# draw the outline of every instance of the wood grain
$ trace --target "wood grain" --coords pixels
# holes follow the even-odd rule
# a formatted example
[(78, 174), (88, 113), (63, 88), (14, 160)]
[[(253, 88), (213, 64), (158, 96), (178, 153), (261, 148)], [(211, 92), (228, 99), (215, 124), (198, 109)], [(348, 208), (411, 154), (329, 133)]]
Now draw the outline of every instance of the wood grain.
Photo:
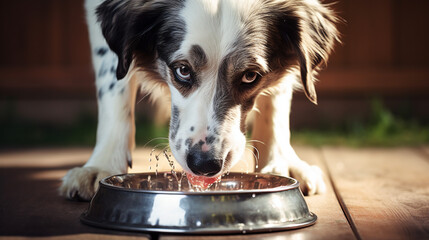
[[(321, 166), (325, 173), (323, 161), (328, 166), (338, 194), (342, 197), (359, 234), (362, 239), (429, 239), (429, 146), (419, 148), (355, 149), (339, 147), (325, 147), (320, 150), (310, 147), (296, 146), (295, 148), (299, 156), (311, 163)], [(87, 203), (66, 201), (57, 196), (56, 189), (60, 183), (60, 179), (69, 168), (83, 164), (91, 154), (91, 149), (48, 149), (0, 152), (0, 183), (0, 189), (7, 194), (0, 194), (0, 207), (1, 215), (0, 239), (23, 239), (36, 237), (51, 239), (123, 239), (148, 238), (148, 235), (129, 232), (121, 232), (90, 227), (79, 223), (78, 216), (87, 208)], [(315, 226), (296, 230), (262, 234), (215, 236), (198, 236), (160, 235), (159, 238), (164, 240), (203, 239), (232, 239), (356, 239), (338, 203), (331, 185), (325, 177), (328, 184), (327, 193), (318, 196), (306, 197), (310, 210), (319, 216)], [(134, 153), (135, 167), (132, 171), (143, 171), (148, 168), (147, 161), (151, 149), (139, 148)], [(169, 164), (161, 163), (160, 169), (167, 170)], [(240, 168), (251, 166), (251, 163), (241, 163)], [(36, 208), (34, 202), (39, 202)]]
[(362, 239), (429, 239), (429, 163), (417, 149), (398, 148), (392, 149), (353, 149), (329, 147), (322, 149), (336, 186), (346, 205)]
[[(327, 192), (322, 195), (313, 196), (305, 198), (310, 209), (310, 211), (314, 212), (318, 217), (316, 224), (310, 227), (289, 231), (277, 232), (273, 233), (257, 234), (218, 236), (187, 236), (161, 235), (159, 239), (166, 240), (181, 240), (190, 239), (219, 240), (227, 239), (231, 240), (246, 239), (298, 239), (302, 240), (309, 239), (354, 239), (354, 236), (344, 215), (338, 203), (328, 179), (325, 176), (325, 181), (327, 184)], [(314, 148), (298, 146), (295, 149), (298, 155), (312, 164), (320, 166), (323, 168), (320, 157), (320, 152)]]
[(86, 148), (79, 149), (40, 149), (0, 152), (0, 239), (113, 239), (150, 239), (149, 234), (130, 232), (123, 232), (91, 227), (80, 223), (79, 217), (88, 207), (89, 202), (69, 201), (59, 196), (57, 189), (61, 183), (61, 179), (70, 168), (82, 165), (89, 157), (92, 149)]
[(429, 146), (425, 146), (421, 148), (422, 153), (424, 158), (429, 162)]

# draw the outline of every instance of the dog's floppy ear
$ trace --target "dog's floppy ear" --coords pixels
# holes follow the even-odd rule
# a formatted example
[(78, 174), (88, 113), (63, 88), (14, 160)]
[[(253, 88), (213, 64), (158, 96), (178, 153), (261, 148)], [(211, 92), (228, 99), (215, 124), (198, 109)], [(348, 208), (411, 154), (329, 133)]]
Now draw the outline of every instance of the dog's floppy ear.
[(118, 64), (116, 74), (118, 79), (123, 79), (126, 75), (133, 60), (133, 55), (136, 48), (148, 56), (154, 56), (155, 52), (156, 36), (156, 32), (162, 20), (162, 15), (165, 10), (166, 5), (161, 1), (157, 2), (146, 0), (106, 0), (97, 8), (96, 13), (101, 26), (101, 30), (111, 50), (117, 54), (118, 58)]
[(310, 101), (317, 104), (317, 97), (314, 85), (314, 76), (319, 66), (326, 63), (335, 41), (339, 41), (338, 34), (335, 24), (337, 19), (331, 10), (317, 1), (298, 1), (297, 4), (283, 8), (283, 17), (280, 31), (282, 35), (282, 39), (289, 42), (289, 46), (291, 46), (298, 60), (300, 68), (301, 79), (305, 94)]

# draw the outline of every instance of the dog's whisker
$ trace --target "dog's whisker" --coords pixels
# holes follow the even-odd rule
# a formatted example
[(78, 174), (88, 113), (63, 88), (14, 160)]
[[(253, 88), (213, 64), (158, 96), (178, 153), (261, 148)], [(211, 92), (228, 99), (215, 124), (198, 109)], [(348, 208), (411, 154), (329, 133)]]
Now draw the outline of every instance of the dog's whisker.
[(252, 145), (248, 145), (246, 146), (251, 148), (255, 150), (253, 151), (256, 151), (257, 155), (257, 159), (259, 160), (260, 156), (259, 150), (257, 149), (258, 148)]
[(150, 96), (150, 92), (147, 93), (141, 97), (141, 99), (136, 102), (136, 105), (143, 101), (146, 97)]
[(250, 148), (246, 148), (246, 150), (250, 151), (252, 154), (254, 158), (255, 162), (255, 169), (258, 169), (259, 165), (258, 167), (259, 158), (259, 154), (258, 156), (256, 155), (254, 150)]
[(267, 145), (265, 143), (259, 140), (247, 140), (247, 143), (259, 143), (265, 145)]
[(263, 145), (265, 145), (265, 143), (259, 140), (248, 140), (247, 142), (247, 146), (252, 148), (255, 150), (252, 150), (253, 154), (256, 150), (257, 156), (255, 156), (255, 169), (258, 169), (259, 167), (260, 152), (259, 151), (257, 147), (252, 144), (253, 143), (259, 143)]

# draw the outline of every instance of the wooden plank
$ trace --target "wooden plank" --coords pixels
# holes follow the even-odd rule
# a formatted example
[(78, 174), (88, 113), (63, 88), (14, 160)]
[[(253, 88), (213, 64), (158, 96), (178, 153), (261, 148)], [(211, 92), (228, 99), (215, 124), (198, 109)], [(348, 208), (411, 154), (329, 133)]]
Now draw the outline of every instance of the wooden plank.
[(19, 151), (0, 152), (0, 239), (110, 239), (114, 240), (129, 239), (151, 239), (147, 233), (123, 232), (91, 227), (80, 223), (79, 216), (88, 208), (88, 202), (68, 201), (58, 195), (57, 190), (60, 184), (60, 180), (70, 168), (83, 164), (90, 157), (91, 149), (84, 148), (80, 149), (47, 149)]
[(423, 146), (422, 149), (424, 156), (425, 154), (425, 158), (428, 162), (429, 160), (429, 146)]
[[(301, 229), (280, 232), (260, 234), (210, 236), (187, 236), (161, 235), (159, 239), (166, 240), (182, 240), (189, 239), (220, 240), (227, 239), (231, 240), (246, 239), (299, 239), (303, 240), (308, 239), (354, 239), (354, 236), (344, 215), (338, 203), (328, 179), (325, 176), (325, 181), (327, 184), (327, 192), (322, 195), (313, 196), (305, 198), (311, 211), (315, 213), (318, 217), (317, 223), (313, 226)], [(300, 157), (315, 165), (321, 166), (324, 170), (320, 157), (320, 152), (314, 148), (298, 146), (295, 149)]]
[(339, 147), (325, 147), (323, 152), (336, 186), (346, 205), (362, 239), (429, 239), (429, 162), (423, 158), (421, 153), (416, 149), (403, 148), (387, 149), (351, 149)]
[(83, 164), (88, 160), (91, 154), (91, 149), (87, 148), (75, 148), (53, 149), (47, 148), (43, 149), (41, 148), (39, 149), (26, 150), (14, 151), (10, 151), (0, 152), (0, 168), (48, 168), (54, 166), (60, 168), (70, 166), (68, 167), (77, 166)]

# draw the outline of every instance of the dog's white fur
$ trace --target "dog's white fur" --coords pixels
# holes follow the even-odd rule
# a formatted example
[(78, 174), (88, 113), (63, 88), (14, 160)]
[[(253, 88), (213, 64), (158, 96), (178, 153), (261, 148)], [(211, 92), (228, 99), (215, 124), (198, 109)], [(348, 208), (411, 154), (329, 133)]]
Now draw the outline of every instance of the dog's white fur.
[[(167, 74), (169, 67), (165, 62), (158, 59), (156, 65), (163, 81), (154, 80), (151, 72), (132, 61), (124, 78), (118, 81), (115, 73), (118, 57), (109, 47), (97, 22), (96, 9), (103, 1), (99, 0), (86, 0), (87, 18), (93, 55), (93, 65), (97, 75), (96, 85), (98, 93), (99, 119), (97, 134), (97, 142), (91, 157), (84, 166), (70, 170), (64, 178), (59, 193), (68, 198), (90, 199), (97, 188), (99, 179), (109, 175), (126, 173), (131, 161), (131, 154), (134, 147), (134, 107), (137, 90), (150, 94), (153, 99), (163, 98), (170, 93), (172, 104), (177, 111), (172, 118), (179, 117), (180, 123), (173, 135), (170, 131), (170, 144), (173, 155), (186, 172), (193, 172), (187, 165), (186, 155), (190, 148), (184, 139), (191, 139), (193, 143), (204, 140), (216, 130), (216, 140), (226, 147), (206, 142), (202, 143), (201, 149), (214, 151), (224, 159), (229, 158), (228, 162), (223, 165), (221, 174), (240, 159), (244, 151), (246, 140), (241, 128), (243, 112), (240, 105), (229, 107), (225, 113), (229, 117), (221, 122), (216, 116), (217, 103), (216, 95), (219, 90), (216, 81), (219, 77), (222, 60), (236, 51), (237, 38), (246, 29), (244, 22), (256, 21), (254, 12), (261, 4), (261, 0), (248, 0), (244, 2), (236, 0), (185, 0), (179, 14), (186, 27), (186, 32), (179, 48), (168, 57), (175, 59), (189, 59), (190, 52), (195, 44), (199, 45), (206, 57), (206, 67), (198, 73), (201, 80), (197, 89), (185, 94), (178, 89), (171, 74)], [(301, 87), (296, 69), (291, 67), (286, 74), (269, 75), (271, 70), (267, 59), (262, 55), (256, 55), (254, 62), (270, 77), (280, 76), (277, 82), (264, 89), (256, 99), (256, 109), (252, 137), (260, 155), (258, 168), (261, 172), (282, 174), (286, 176), (290, 175), (300, 180), (303, 191), (308, 195), (325, 192), (325, 186), (322, 176), (322, 171), (317, 167), (309, 165), (298, 157), (290, 144), (289, 114), (293, 90)], [(312, 58), (315, 50), (324, 61), (332, 46), (322, 49), (310, 50), (319, 47), (309, 42), (311, 37), (302, 37), (300, 45), (307, 44), (311, 47), (302, 52), (302, 58)], [(307, 4), (326, 12), (324, 7), (316, 0), (299, 0), (301, 4)], [(316, 101), (311, 78), (304, 88), (309, 98)], [(271, 0), (269, 4), (281, 4), (282, 0)], [(305, 63), (309, 73), (313, 68), (310, 63)], [(297, 11), (297, 15), (311, 19), (302, 12)], [(301, 24), (301, 30), (306, 31), (308, 26)]]

